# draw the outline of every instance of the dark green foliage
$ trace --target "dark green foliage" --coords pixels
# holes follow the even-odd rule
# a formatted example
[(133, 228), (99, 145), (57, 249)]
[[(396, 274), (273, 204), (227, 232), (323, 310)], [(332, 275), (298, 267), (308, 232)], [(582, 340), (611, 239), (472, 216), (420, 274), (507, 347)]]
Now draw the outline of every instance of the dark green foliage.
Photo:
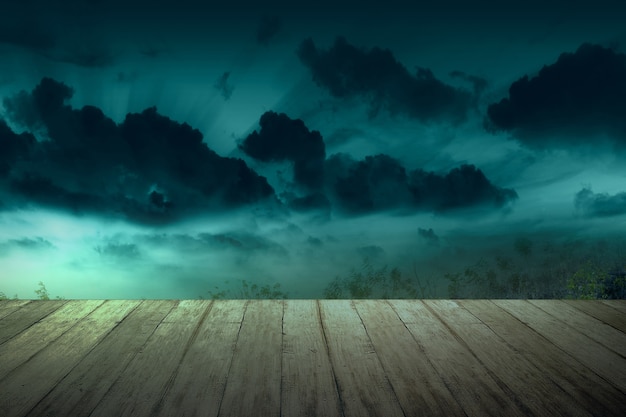
[[(39, 289), (34, 290), (35, 294), (37, 295), (37, 299), (42, 300), (50, 300), (51, 298), (49, 292), (42, 281), (38, 282)], [(5, 293), (0, 291), (0, 300), (8, 300), (9, 298)], [(12, 299), (17, 300), (19, 295), (15, 294)], [(58, 296), (54, 298), (59, 300), (64, 299), (64, 298)]]
[[(486, 259), (481, 259), (475, 264), (465, 268), (463, 272), (447, 273), (443, 277), (449, 281), (448, 288), (448, 296), (453, 299), (457, 298), (538, 298), (531, 296), (532, 292), (528, 274), (526, 272), (515, 270), (511, 259), (503, 257), (496, 257), (495, 265), (490, 264)], [(530, 296), (521, 297), (522, 294), (526, 294)]]
[(513, 245), (517, 256), (511, 257), (497, 255), (492, 263), (484, 258), (460, 272), (447, 273), (443, 275), (448, 281), (448, 297), (453, 298), (505, 298), (522, 299), (545, 298), (565, 298), (588, 299), (626, 298), (626, 270), (617, 266), (620, 261), (620, 247), (611, 247), (608, 243), (601, 241), (592, 245), (581, 241), (570, 241), (563, 243), (561, 249), (550, 243), (545, 244), (542, 252), (533, 253), (533, 242), (527, 238), (517, 238)]
[[(40, 281), (38, 285), (39, 287), (40, 288), (34, 291), (37, 296), (38, 299), (43, 300), (51, 300), (50, 295), (47, 289), (42, 281)], [(56, 299), (64, 299), (61, 297), (57, 296)]]
[[(218, 299), (225, 299), (227, 293), (224, 289), (220, 291), (218, 287), (216, 285), (215, 288), (215, 293), (211, 290), (208, 291), (209, 299), (215, 300)], [(203, 295), (198, 297), (200, 299), (204, 299)]]
[(622, 299), (626, 298), (626, 270), (617, 268), (608, 270), (603, 266), (588, 260), (585, 264), (581, 265), (579, 269), (569, 278), (567, 284), (568, 294), (568, 298), (591, 299)]
[[(491, 260), (484, 257), (466, 267), (441, 273), (447, 284), (447, 297), (455, 299), (470, 298), (514, 299), (561, 298), (586, 299), (626, 299), (626, 258), (624, 249), (619, 243), (602, 241), (590, 243), (582, 240), (569, 240), (558, 245), (554, 242), (538, 243), (523, 237), (515, 240), (508, 256), (496, 252)], [(434, 298), (442, 296), (436, 294), (431, 279), (422, 282), (417, 272), (418, 266), (413, 264), (412, 276), (405, 276), (399, 268), (376, 267), (365, 257), (359, 270), (354, 269), (345, 277), (335, 277), (322, 292), (325, 299), (349, 298), (354, 299)], [(208, 299), (287, 299), (287, 293), (282, 291), (280, 283), (261, 285), (242, 280), (238, 289), (221, 289), (217, 286), (208, 291)], [(50, 301), (51, 297), (43, 282), (39, 282), (39, 288), (34, 291), (38, 299)], [(0, 292), (0, 301), (9, 299), (4, 292)]]
[(394, 268), (387, 272), (387, 266), (377, 269), (371, 264), (368, 258), (364, 258), (361, 270), (353, 270), (347, 278), (336, 277), (324, 290), (324, 298), (331, 299), (349, 298), (354, 299), (374, 298), (389, 299), (426, 297), (427, 293), (431, 296), (432, 288), (429, 281), (423, 286), (414, 268), (414, 278), (403, 277), (401, 272), (398, 268)]
[(50, 300), (50, 298), (49, 293), (44, 284), (40, 281), (38, 285), (39, 285), (39, 289), (38, 289), (34, 291), (37, 296), (38, 299), (43, 300)]
[(16, 294), (14, 294), (13, 298), (9, 298), (4, 292), (0, 292), (0, 300), (7, 300), (11, 299), (16, 300), (18, 299), (18, 295)]
[(250, 284), (246, 281), (242, 279), (241, 286), (234, 296), (228, 296), (232, 292), (225, 290), (219, 290), (217, 286), (215, 288), (215, 292), (209, 290), (208, 293), (210, 299), (288, 299), (288, 294), (280, 290), (281, 285), (278, 282), (271, 286), (269, 284), (262, 286), (255, 284)]

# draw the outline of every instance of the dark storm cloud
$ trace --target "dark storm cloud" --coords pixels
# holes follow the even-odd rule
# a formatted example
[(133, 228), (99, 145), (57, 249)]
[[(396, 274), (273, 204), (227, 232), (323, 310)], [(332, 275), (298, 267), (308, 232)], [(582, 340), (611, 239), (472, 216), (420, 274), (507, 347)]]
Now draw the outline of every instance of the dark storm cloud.
[(282, 246), (264, 237), (245, 232), (230, 232), (226, 233), (220, 233), (216, 234), (204, 233), (198, 235), (198, 239), (207, 244), (208, 248), (215, 249), (232, 249), (247, 253), (255, 251), (265, 252), (269, 252), (280, 255), (287, 255), (287, 250)]
[(296, 184), (304, 186), (312, 191), (302, 196), (288, 190), (280, 195), (289, 207), (297, 211), (322, 211), (329, 215), (333, 206), (349, 213), (365, 213), (397, 209), (446, 210), (488, 203), (501, 207), (506, 203), (517, 198), (515, 191), (499, 188), (491, 184), (481, 171), (470, 165), (464, 165), (451, 171), (444, 176), (419, 170), (408, 172), (397, 159), (383, 154), (368, 156), (359, 161), (346, 154), (336, 154), (325, 160), (325, 145), (321, 134), (316, 131), (311, 132), (300, 119), (290, 119), (287, 115), (267, 112), (260, 119), (261, 130), (251, 133), (239, 146), (247, 155), (264, 162), (290, 161), (294, 163), (294, 179)]
[(390, 50), (376, 47), (370, 50), (360, 49), (350, 44), (340, 36), (329, 50), (319, 50), (310, 38), (302, 42), (297, 53), (300, 59), (310, 70), (316, 83), (325, 88), (335, 97), (343, 98), (356, 97), (365, 97), (370, 103), (370, 117), (374, 117), (383, 108), (393, 114), (400, 113), (422, 121), (432, 121), (443, 120), (459, 123), (465, 120), (472, 101), (471, 94), (467, 91), (450, 86), (437, 79), (429, 69), (418, 68), (415, 74), (411, 74), (406, 67), (396, 60)]
[(598, 45), (582, 44), (575, 53), (562, 53), (555, 63), (543, 67), (535, 77), (524, 76), (510, 86), (508, 97), (488, 107), (487, 128), (509, 131), (530, 147), (566, 146), (580, 144), (590, 144), (590, 138), (595, 134), (606, 134), (615, 136), (621, 145), (626, 144), (626, 55)]
[(411, 204), (412, 198), (408, 187), (406, 171), (399, 161), (386, 155), (381, 154), (373, 156), (367, 156), (364, 160), (356, 161), (344, 154), (332, 155), (327, 162), (327, 167), (329, 183), (332, 184), (334, 193), (345, 209), (354, 212), (366, 212), (390, 209)]
[(275, 195), (265, 178), (259, 176), (240, 159), (221, 157), (204, 144), (202, 134), (185, 123), (180, 124), (158, 114), (155, 108), (150, 108), (139, 114), (129, 114), (121, 125), (122, 137), (128, 145), (137, 170), (150, 175), (158, 181), (162, 179), (163, 183), (173, 182), (201, 193), (204, 197), (211, 198), (218, 197), (225, 202), (236, 205), (254, 202)]
[(18, 178), (11, 179), (9, 189), (11, 193), (22, 197), (28, 200), (35, 201), (41, 204), (54, 207), (61, 207), (70, 210), (76, 214), (86, 211), (99, 211), (105, 209), (105, 204), (100, 197), (87, 191), (71, 191), (61, 186), (56, 185), (50, 178), (41, 176), (37, 174), (33, 174), (29, 172)]
[(435, 245), (437, 245), (439, 241), (439, 238), (432, 228), (426, 229), (422, 228), (418, 228), (418, 235), (424, 240), (430, 244)]
[(575, 207), (584, 215), (590, 217), (606, 217), (626, 214), (626, 192), (623, 192), (612, 195), (605, 193), (595, 193), (589, 188), (584, 188), (575, 195)]
[(258, 160), (266, 162), (291, 161), (294, 165), (294, 181), (298, 184), (313, 189), (317, 189), (323, 184), (323, 173), (325, 153), (325, 145), (321, 135), (318, 131), (309, 131), (302, 120), (289, 118), (286, 114), (269, 111), (262, 115), (259, 123), (261, 127), (259, 132), (255, 131), (248, 136), (239, 146), (246, 154)]
[(141, 253), (138, 246), (136, 244), (128, 243), (117, 243), (112, 242), (105, 245), (93, 247), (95, 251), (102, 256), (112, 258), (116, 260), (133, 260), (137, 259), (141, 257)]
[(10, 247), (33, 250), (48, 249), (52, 249), (56, 247), (46, 239), (39, 237), (35, 238), (29, 238), (13, 239), (9, 240), (4, 244)]
[(466, 207), (481, 204), (490, 204), (500, 208), (509, 202), (517, 199), (518, 195), (514, 190), (496, 187), (489, 181), (481, 170), (472, 165), (464, 165), (451, 169), (447, 174), (442, 176), (432, 172), (427, 172), (421, 169), (410, 172), (409, 185), (412, 194), (418, 205), (432, 207), (436, 210), (445, 210)]
[(16, 206), (32, 203), (66, 209), (76, 213), (89, 212), (125, 217), (133, 221), (148, 223), (165, 223), (192, 213), (242, 205), (275, 198), (272, 187), (239, 159), (221, 157), (204, 144), (202, 134), (188, 125), (179, 123), (157, 113), (156, 108), (149, 108), (141, 113), (128, 114), (121, 124), (116, 124), (96, 107), (86, 106), (79, 110), (73, 109), (65, 103), (74, 94), (70, 87), (49, 78), (44, 78), (31, 93), (22, 92), (4, 101), (7, 112), (14, 122), (33, 129), (44, 130), (48, 140), (38, 142), (29, 134), (15, 135), (4, 122), (0, 124), (0, 161), (5, 178), (0, 184), (1, 189)]
[(280, 19), (276, 16), (265, 16), (261, 20), (257, 29), (256, 36), (257, 42), (260, 44), (267, 45), (278, 33), (281, 29), (282, 24)]
[[(32, 94), (25, 91), (21, 91), (17, 94), (10, 98), (4, 98), (3, 103), (4, 107), (10, 119), (15, 122), (25, 127), (32, 129), (38, 129), (44, 126), (38, 106), (45, 107), (45, 103), (42, 102), (43, 99), (39, 93), (40, 89), (38, 85)], [(74, 93), (69, 87), (67, 92), (61, 90), (49, 93), (51, 97), (61, 97), (60, 104), (54, 107), (61, 107), (64, 101), (68, 99)]]
[(56, 248), (51, 242), (43, 238), (39, 237), (32, 238), (24, 237), (26, 238), (15, 239), (11, 239), (0, 242), (0, 258), (9, 255), (12, 251), (16, 250), (29, 251), (44, 251), (54, 249)]
[(234, 90), (234, 86), (228, 83), (228, 79), (230, 75), (230, 70), (222, 74), (218, 79), (214, 85), (214, 88), (219, 91), (222, 96), (225, 100), (229, 100)]
[(18, 160), (28, 157), (29, 153), (35, 146), (36, 141), (33, 135), (27, 133), (15, 134), (6, 123), (4, 120), (0, 120), (0, 178), (9, 174), (12, 166)]
[(342, 207), (349, 212), (362, 213), (402, 208), (442, 211), (485, 204), (489, 204), (495, 207), (501, 207), (517, 198), (517, 193), (513, 190), (496, 187), (487, 179), (481, 171), (472, 165), (463, 165), (450, 171), (445, 176), (419, 169), (408, 173), (398, 160), (383, 154), (368, 156), (359, 162), (344, 154), (337, 154), (328, 158), (326, 166), (327, 180), (332, 189), (332, 193)]

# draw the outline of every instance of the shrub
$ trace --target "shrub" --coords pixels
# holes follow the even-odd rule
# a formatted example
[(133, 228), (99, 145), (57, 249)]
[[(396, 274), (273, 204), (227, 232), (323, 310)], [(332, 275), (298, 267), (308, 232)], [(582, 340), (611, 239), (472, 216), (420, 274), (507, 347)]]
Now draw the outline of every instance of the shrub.
[(217, 286), (215, 288), (216, 292), (209, 290), (208, 293), (210, 299), (224, 299), (229, 298), (252, 299), (288, 299), (288, 294), (280, 290), (281, 285), (278, 282), (271, 286), (269, 284), (262, 286), (255, 284), (249, 284), (246, 280), (241, 280), (241, 286), (234, 297), (227, 297), (230, 291), (222, 290), (220, 291)]
[(327, 286), (324, 290), (324, 298), (329, 299), (350, 298), (358, 299), (369, 298), (380, 298), (385, 299), (396, 298), (418, 298), (420, 295), (423, 299), (427, 295), (432, 295), (432, 288), (429, 280), (424, 284), (420, 281), (414, 264), (414, 278), (403, 277), (401, 272), (398, 268), (394, 268), (387, 272), (387, 265), (376, 270), (367, 257), (363, 261), (361, 268), (359, 271), (353, 269), (347, 278), (336, 277)]

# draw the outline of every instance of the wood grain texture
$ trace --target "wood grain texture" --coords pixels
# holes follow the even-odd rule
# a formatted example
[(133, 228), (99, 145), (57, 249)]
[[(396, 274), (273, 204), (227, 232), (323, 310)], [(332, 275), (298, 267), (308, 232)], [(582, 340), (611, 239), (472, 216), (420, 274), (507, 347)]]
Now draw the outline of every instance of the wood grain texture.
[[(37, 403), (44, 396), (66, 376), (87, 353), (91, 350), (135, 307), (134, 303), (113, 300), (105, 302), (68, 331), (13, 371), (0, 381), (0, 416), (9, 417), (26, 415)], [(37, 303), (48, 304), (42, 301)]]
[(125, 417), (150, 414), (155, 404), (159, 401), (170, 378), (176, 370), (191, 337), (208, 307), (207, 303), (199, 300), (183, 300), (174, 307), (163, 319), (122, 373), (95, 408), (89, 416), (96, 417), (108, 417), (112, 416)]
[(626, 360), (623, 356), (626, 301), (542, 300), (55, 300), (41, 301), (0, 300), (0, 417), (135, 416), (140, 417), (199, 416), (423, 416), (623, 416), (626, 399)]
[(623, 358), (626, 358), (626, 334), (620, 331), (598, 319), (590, 316), (568, 304), (558, 300), (531, 300), (530, 302), (554, 317), (558, 318), (573, 330), (580, 332), (581, 329), (585, 329), (584, 334), (600, 344), (606, 347), (619, 355)]
[(136, 306), (97, 346), (78, 362), (77, 366), (54, 387), (32, 410), (32, 415), (47, 416), (88, 416), (117, 380), (122, 372), (136, 355), (149, 337), (164, 318), (174, 306), (175, 302), (162, 300), (147, 302), (131, 301), (129, 307)]
[(0, 321), (0, 344), (4, 343), (14, 336), (20, 333), (59, 308), (67, 302), (56, 300), (54, 301), (33, 301), (18, 309), (19, 314), (9, 314)]
[(375, 300), (357, 300), (355, 305), (375, 349), (392, 386), (406, 415), (453, 416), (461, 416), (465, 415), (462, 409), (413, 336), (406, 326), (388, 303), (382, 303)]
[[(314, 300), (294, 300), (285, 303), (283, 326), (282, 363), (283, 364), (281, 409), (282, 415), (291, 416), (304, 416), (309, 417), (320, 416), (337, 417), (341, 416), (341, 408), (333, 370), (329, 359), (327, 345), (320, 319), (319, 304)], [(304, 385), (301, 381), (308, 381)]]
[(455, 335), (451, 333), (449, 329), (422, 301), (404, 300), (395, 300), (390, 302), (392, 306), (413, 336), (450, 391), (468, 416), (523, 416), (528, 414), (528, 410), (522, 403), (514, 401), (514, 397), (509, 390), (505, 390), (499, 380), (483, 366), (462, 341)]
[(497, 334), (475, 316), (455, 302), (448, 300), (430, 300), (425, 302), (436, 310), (436, 314), (445, 321), (451, 331), (460, 337), (472, 352), (474, 356), (516, 396), (518, 402), (523, 402), (534, 415), (557, 416), (593, 416), (574, 402), (574, 398), (566, 393), (558, 384), (558, 380), (545, 373), (542, 368), (525, 358), (514, 345), (509, 345)]
[(624, 395), (612, 385), (591, 370), (582, 366), (576, 359), (569, 355), (564, 355), (563, 351), (512, 315), (497, 306), (489, 300), (463, 300), (458, 303), (478, 318), (509, 345), (557, 382), (558, 386), (562, 388), (580, 407), (592, 413), (604, 416), (623, 416), (623, 407), (620, 403)]
[(23, 331), (5, 343), (0, 345), (0, 380), (4, 377), (11, 371), (16, 368), (42, 349), (55, 340), (99, 306), (104, 302), (101, 300), (91, 300), (89, 301), (75, 301), (69, 302)]
[(592, 300), (563, 300), (569, 305), (613, 327), (623, 333), (626, 333), (626, 314), (620, 314), (613, 308), (608, 305)]
[(565, 352), (571, 355), (584, 365), (615, 385), (621, 392), (626, 393), (626, 360), (617, 354), (586, 335), (584, 329), (574, 329), (566, 325), (567, 317), (556, 318), (548, 313), (527, 301), (522, 302), (510, 300), (493, 300), (496, 304), (527, 325), (535, 331)]
[(602, 304), (603, 303), (624, 314), (626, 314), (626, 302), (623, 301), (625, 300), (602, 300)]
[(155, 408), (153, 415), (166, 417), (175, 416), (202, 416), (206, 417), (217, 416), (225, 388), (245, 310), (246, 302), (242, 300), (229, 300), (225, 301), (214, 302), (206, 318), (200, 327), (198, 333), (180, 364), (178, 371), (162, 400)]
[(33, 300), (3, 300), (0, 304), (0, 320), (1, 320), (8, 315), (13, 313), (23, 306), (31, 302)]
[(403, 416), (404, 413), (389, 381), (385, 374), (375, 349), (352, 302), (348, 300), (322, 300), (320, 304), (321, 318), (328, 346), (330, 358), (335, 374), (341, 402), (346, 417), (357, 416), (373, 416), (388, 417)]
[(237, 341), (218, 416), (252, 416), (256, 415), (269, 417), (280, 416), (281, 369), (283, 302), (278, 300), (249, 300), (247, 304), (242, 324)]

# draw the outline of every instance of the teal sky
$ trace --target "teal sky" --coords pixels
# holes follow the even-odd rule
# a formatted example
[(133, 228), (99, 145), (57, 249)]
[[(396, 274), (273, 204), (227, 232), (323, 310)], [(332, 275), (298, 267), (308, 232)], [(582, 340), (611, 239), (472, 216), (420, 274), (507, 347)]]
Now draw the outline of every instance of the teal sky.
[[(513, 241), (523, 235), (537, 244), (575, 240), (616, 242), (626, 229), (626, 129), (623, 124), (626, 102), (610, 92), (626, 92), (626, 9), (619, 1), (411, 2), (326, 1), (305, 3), (240, 1), (215, 4), (192, 1), (26, 1), (17, 3), (0, 0), (7, 11), (0, 19), (0, 116), (11, 133), (0, 133), (0, 164), (9, 168), (0, 173), (0, 292), (30, 298), (39, 281), (44, 281), (52, 294), (72, 298), (195, 298), (218, 286), (236, 285), (242, 279), (264, 285), (278, 282), (292, 298), (318, 298), (332, 277), (349, 273), (366, 255), (377, 265), (398, 266), (409, 274), (414, 264), (444, 292), (442, 276), (480, 258), (513, 251)], [(131, 142), (140, 129), (132, 130), (126, 116), (136, 113), (149, 133), (130, 153), (87, 145), (91, 119), (81, 119), (84, 105), (100, 109), (114, 132), (97, 140)], [(35, 90), (58, 94), (58, 84), (72, 89), (57, 108), (42, 107)], [(12, 149), (17, 133), (34, 134), (33, 152), (24, 155)], [(170, 119), (174, 144), (153, 147), (150, 141), (164, 130), (161, 117)], [(471, 165), (488, 181), (481, 184), (470, 171), (459, 171), (464, 183), (455, 189), (449, 172)], [(179, 126), (185, 123), (202, 134), (202, 145), (190, 145), (193, 135)], [(167, 171), (175, 163), (192, 167), (193, 177)], [(434, 182), (422, 185), (411, 172), (433, 173)], [(267, 113), (279, 130), (260, 127), (261, 116)], [(254, 174), (247, 183), (242, 176), (238, 159)], [(518, 95), (510, 86), (525, 76), (537, 83), (519, 84)], [(27, 182), (25, 178), (47, 179), (49, 186)], [(141, 112), (153, 106), (158, 114), (152, 118)], [(88, 162), (74, 162), (75, 155), (88, 155)], [(228, 192), (237, 193), (237, 199), (226, 201)], [(539, 72), (553, 67), (555, 76)], [(322, 200), (299, 200), (316, 195)], [(407, 179), (396, 179), (400, 169)], [(79, 194), (88, 200), (70, 200)]]

